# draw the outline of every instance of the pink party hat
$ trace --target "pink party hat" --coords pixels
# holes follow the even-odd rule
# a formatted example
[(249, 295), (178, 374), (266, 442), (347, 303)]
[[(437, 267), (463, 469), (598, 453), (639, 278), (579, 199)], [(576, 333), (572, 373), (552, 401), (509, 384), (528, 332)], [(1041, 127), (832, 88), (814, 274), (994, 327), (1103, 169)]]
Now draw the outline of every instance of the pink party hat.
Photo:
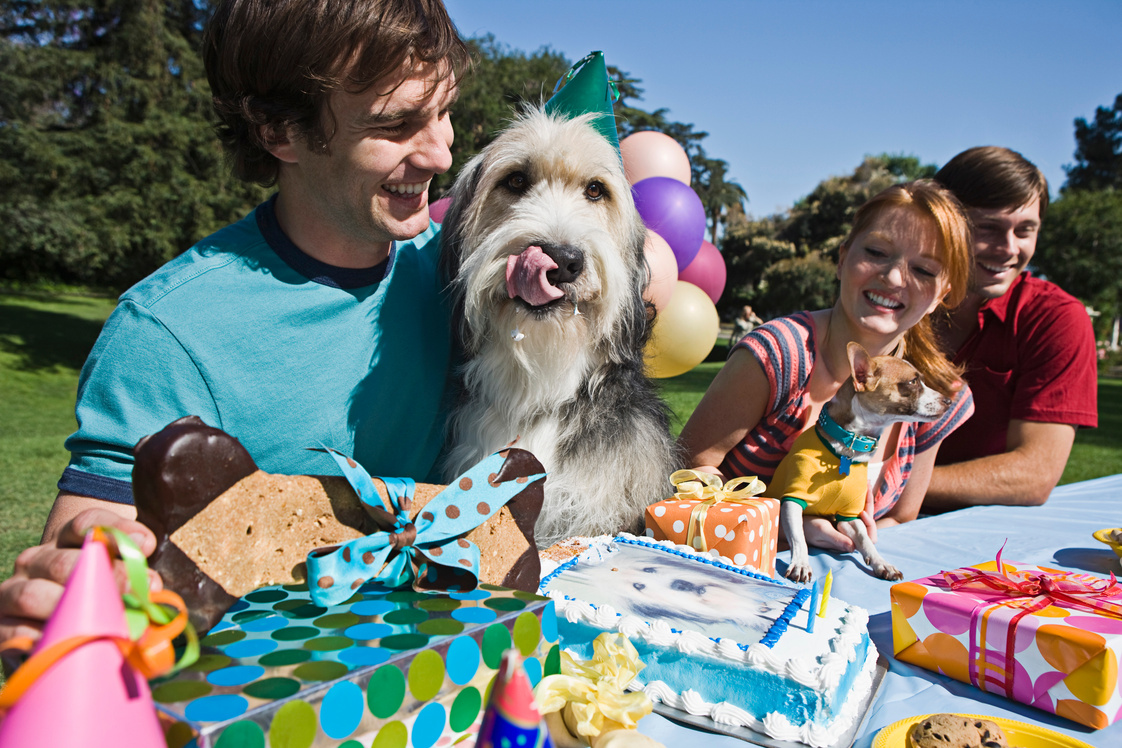
[[(85, 748), (165, 748), (166, 744), (146, 680), (130, 666), (114, 641), (106, 638), (86, 642), (66, 654), (42, 673), (16, 702), (0, 724), (0, 748), (40, 748), (46, 746), (81, 746)], [(32, 654), (74, 637), (100, 636), (129, 639), (124, 610), (105, 545), (91, 536), (87, 536), (59, 603)]]

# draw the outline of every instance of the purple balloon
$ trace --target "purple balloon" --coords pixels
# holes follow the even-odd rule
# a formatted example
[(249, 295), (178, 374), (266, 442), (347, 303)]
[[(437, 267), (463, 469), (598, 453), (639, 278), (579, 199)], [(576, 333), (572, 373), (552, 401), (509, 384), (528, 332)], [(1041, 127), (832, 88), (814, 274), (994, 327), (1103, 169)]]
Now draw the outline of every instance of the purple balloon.
[(638, 182), (631, 188), (638, 211), (648, 228), (659, 234), (669, 245), (674, 253), (680, 271), (686, 268), (696, 257), (703, 241), (706, 224), (706, 214), (701, 201), (692, 188), (675, 179), (667, 177), (649, 177)]
[(703, 240), (696, 256), (692, 262), (679, 273), (679, 280), (690, 282), (702, 289), (716, 305), (723, 292), (727, 278), (727, 269), (723, 256), (717, 248), (709, 241)]

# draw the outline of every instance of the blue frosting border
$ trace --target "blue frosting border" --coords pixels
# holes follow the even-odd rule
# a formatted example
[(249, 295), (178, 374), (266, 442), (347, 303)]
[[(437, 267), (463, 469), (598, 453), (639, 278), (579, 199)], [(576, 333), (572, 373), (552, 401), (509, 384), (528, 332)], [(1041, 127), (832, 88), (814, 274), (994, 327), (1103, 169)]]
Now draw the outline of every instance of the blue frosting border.
[[(772, 649), (788, 628), (792, 619), (811, 595), (810, 587), (800, 586), (786, 580), (778, 580), (746, 569), (721, 562), (710, 557), (685, 552), (638, 538), (615, 537), (609, 542), (632, 545), (659, 551), (678, 556), (698, 563), (705, 564), (777, 586), (784, 587), (799, 588), (794, 598), (772, 625), (759, 643)], [(539, 585), (539, 593), (546, 594), (549, 583), (556, 577), (575, 566), (583, 553), (560, 565), (552, 572), (542, 579)], [(736, 643), (741, 650), (746, 651), (751, 645)], [(564, 595), (564, 599), (580, 602), (574, 598)], [(673, 633), (683, 633), (672, 628)], [(712, 640), (720, 642), (719, 637)]]

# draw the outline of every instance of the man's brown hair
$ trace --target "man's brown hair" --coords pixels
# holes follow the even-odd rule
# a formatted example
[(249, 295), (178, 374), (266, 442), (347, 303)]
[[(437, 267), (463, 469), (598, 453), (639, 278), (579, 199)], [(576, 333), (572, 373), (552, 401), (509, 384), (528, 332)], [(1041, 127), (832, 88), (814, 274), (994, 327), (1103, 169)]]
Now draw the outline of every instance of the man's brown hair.
[(997, 209), (1015, 209), (1029, 204), (1037, 197), (1040, 201), (1039, 217), (1043, 218), (1049, 203), (1048, 183), (1042, 172), (1018, 152), (998, 146), (983, 146), (969, 149), (958, 154), (939, 170), (933, 178), (952, 192), (968, 208)]
[(438, 78), (461, 75), (470, 62), (469, 52), (440, 0), (220, 0), (207, 29), (203, 53), (218, 120), (217, 131), (239, 178), (268, 186), (276, 182), (279, 164), (268, 150), (269, 141), (292, 132), (316, 152), (326, 152), (336, 125), (326, 104), (332, 91), (362, 92), (404, 67), (433, 65)]

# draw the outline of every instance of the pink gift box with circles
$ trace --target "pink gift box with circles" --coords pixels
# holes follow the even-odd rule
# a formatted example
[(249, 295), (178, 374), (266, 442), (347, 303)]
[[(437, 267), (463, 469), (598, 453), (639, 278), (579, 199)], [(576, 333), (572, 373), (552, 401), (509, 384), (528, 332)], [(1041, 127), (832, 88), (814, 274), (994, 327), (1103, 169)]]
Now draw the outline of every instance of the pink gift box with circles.
[[(699, 507), (706, 502), (697, 499), (671, 498), (648, 506), (645, 513), (646, 535), (657, 540), (668, 540), (726, 557), (739, 566), (749, 567), (769, 576), (774, 576), (779, 522), (779, 501), (768, 498), (755, 498), (733, 502), (720, 501)], [(695, 511), (702, 514), (700, 525), (701, 530), (691, 543), (687, 539), (690, 523)]]
[(892, 586), (890, 594), (894, 653), (897, 659), (955, 678), (991, 693), (1000, 694), (1099, 730), (1122, 717), (1122, 683), (1119, 674), (1122, 657), (1122, 587), (1112, 580), (1027, 564), (1004, 562), (1000, 573), (996, 561), (987, 562)]

